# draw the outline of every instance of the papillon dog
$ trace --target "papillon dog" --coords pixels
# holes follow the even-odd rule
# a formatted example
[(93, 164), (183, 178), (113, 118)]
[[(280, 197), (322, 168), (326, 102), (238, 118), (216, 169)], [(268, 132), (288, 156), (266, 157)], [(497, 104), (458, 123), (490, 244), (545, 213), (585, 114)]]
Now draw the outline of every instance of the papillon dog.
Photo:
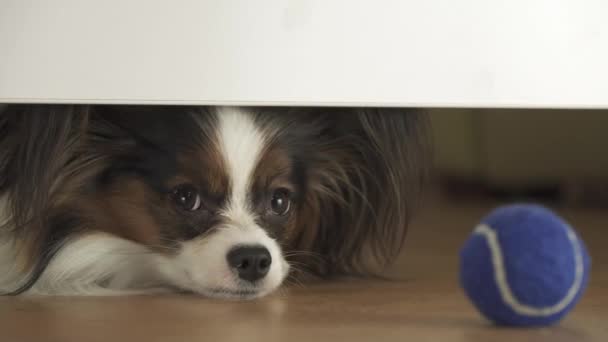
[(425, 115), (414, 110), (362, 108), (296, 108), (102, 105), (26, 105), (9, 105), (0, 115), (0, 292), (5, 295), (123, 295), (178, 291), (214, 297), (243, 299), (260, 297), (275, 291), (289, 275), (310, 274), (321, 277), (349, 274), (371, 274), (392, 261), (400, 250), (425, 177), (429, 156)]

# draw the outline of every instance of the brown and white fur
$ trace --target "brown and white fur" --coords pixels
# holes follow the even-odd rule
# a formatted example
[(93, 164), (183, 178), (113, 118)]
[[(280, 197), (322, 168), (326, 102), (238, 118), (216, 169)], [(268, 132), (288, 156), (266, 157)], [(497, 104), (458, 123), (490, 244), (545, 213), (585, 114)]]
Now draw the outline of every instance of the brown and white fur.
[(272, 292), (296, 269), (322, 276), (341, 274), (365, 274), (391, 261), (401, 248), (410, 216), (420, 189), (428, 156), (425, 139), (425, 117), (415, 112), (399, 109), (188, 107), (184, 106), (46, 105), (10, 105), (0, 116), (0, 294), (74, 295), (122, 295), (174, 290), (225, 298), (256, 298)]

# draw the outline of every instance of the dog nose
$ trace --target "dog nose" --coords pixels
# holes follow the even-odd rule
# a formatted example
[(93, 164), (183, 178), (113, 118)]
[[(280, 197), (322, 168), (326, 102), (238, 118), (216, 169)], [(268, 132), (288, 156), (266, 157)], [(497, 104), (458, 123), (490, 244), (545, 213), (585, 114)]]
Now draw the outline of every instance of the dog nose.
[(239, 278), (248, 281), (253, 282), (262, 278), (268, 273), (272, 262), (271, 256), (267, 248), (260, 246), (240, 246), (233, 249), (228, 253), (227, 258), (228, 264), (237, 271)]

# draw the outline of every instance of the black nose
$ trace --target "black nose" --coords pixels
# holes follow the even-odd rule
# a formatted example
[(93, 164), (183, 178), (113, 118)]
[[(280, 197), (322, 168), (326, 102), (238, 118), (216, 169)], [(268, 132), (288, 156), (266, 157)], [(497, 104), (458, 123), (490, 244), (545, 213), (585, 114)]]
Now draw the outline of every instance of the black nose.
[(239, 278), (252, 282), (263, 278), (268, 272), (270, 268), (272, 260), (270, 253), (265, 247), (259, 246), (241, 246), (233, 248), (228, 254), (227, 257), (228, 264), (237, 271)]

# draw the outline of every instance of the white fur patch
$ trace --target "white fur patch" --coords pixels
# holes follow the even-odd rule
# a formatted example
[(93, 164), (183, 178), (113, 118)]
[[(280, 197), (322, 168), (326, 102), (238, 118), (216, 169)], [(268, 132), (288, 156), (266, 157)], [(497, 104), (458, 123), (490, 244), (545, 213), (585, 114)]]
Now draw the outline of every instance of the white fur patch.
[[(174, 286), (208, 296), (221, 297), (259, 297), (274, 291), (283, 281), (289, 270), (289, 266), (283, 257), (279, 245), (266, 234), (264, 230), (258, 227), (243, 229), (238, 226), (227, 225), (218, 228), (210, 235), (183, 243), (182, 248), (178, 256), (172, 259), (171, 264), (165, 264), (161, 271), (165, 278), (173, 280)], [(273, 260), (268, 274), (254, 285), (239, 280), (238, 277), (228, 264), (226, 256), (231, 249), (239, 245), (259, 245), (267, 248)], [(236, 293), (250, 292), (249, 296), (236, 295)]]
[(74, 238), (63, 247), (48, 266), (40, 278), (28, 293), (32, 294), (77, 295), (121, 295), (157, 292), (164, 282), (160, 277), (157, 269), (162, 256), (152, 252), (142, 245), (103, 233), (93, 233)]
[[(82, 236), (76, 236), (69, 240), (52, 260), (33, 287), (25, 293), (29, 295), (124, 295), (154, 292), (160, 290), (151, 286), (159, 286), (158, 273), (155, 269), (159, 256), (150, 252), (147, 248), (141, 245), (103, 233), (92, 233)], [(17, 242), (11, 233), (0, 232), (0, 292), (9, 292), (17, 289), (29, 278), (29, 274), (16, 267)], [(6, 198), (2, 197), (0, 201), (0, 223), (6, 223), (8, 212)]]
[[(216, 228), (211, 234), (183, 243), (180, 254), (174, 259), (172, 264), (162, 270), (165, 277), (173, 279), (175, 285), (195, 292), (214, 296), (231, 297), (231, 293), (250, 291), (255, 293), (252, 297), (262, 296), (277, 288), (288, 273), (289, 267), (278, 244), (255, 222), (256, 216), (248, 202), (248, 195), (251, 190), (252, 176), (266, 144), (265, 135), (256, 125), (249, 114), (242, 109), (233, 107), (219, 107), (217, 110), (218, 128), (217, 134), (218, 144), (226, 166), (231, 186), (231, 191), (228, 197), (227, 206), (222, 210), (221, 214), (227, 222), (224, 226)], [(228, 264), (227, 255), (231, 249), (239, 245), (258, 245), (267, 248), (272, 258), (272, 263), (268, 274), (255, 286), (242, 282)], [(179, 274), (180, 268), (184, 274)]]
[(233, 107), (220, 107), (217, 114), (219, 122), (218, 133), (219, 145), (224, 159), (228, 168), (228, 172), (231, 183), (231, 193), (229, 197), (229, 205), (226, 211), (226, 215), (239, 224), (245, 226), (253, 224), (247, 200), (247, 195), (250, 189), (252, 175), (264, 149), (265, 141), (263, 133), (258, 129), (250, 116), (241, 109)]
[[(256, 222), (256, 216), (248, 202), (252, 176), (265, 146), (266, 140), (264, 132), (259, 129), (248, 113), (239, 108), (221, 107), (217, 111), (218, 123), (217, 140), (226, 164), (231, 186), (228, 203), (221, 213), (225, 220), (223, 225), (212, 230), (207, 234), (182, 243), (176, 255), (166, 255), (155, 252), (142, 245), (104, 233), (92, 233), (71, 237), (52, 260), (38, 281), (27, 293), (31, 294), (74, 295), (118, 295), (156, 292), (161, 288), (175, 287), (210, 296), (242, 298), (263, 296), (275, 290), (282, 282), (288, 273), (289, 267), (282, 254), (281, 247)], [(234, 270), (228, 265), (227, 254), (237, 245), (257, 245), (265, 247), (271, 255), (272, 263), (266, 276), (253, 284), (240, 280)], [(14, 290), (28, 277), (14, 270), (15, 248), (10, 236), (0, 236), (0, 290)], [(0, 222), (5, 207), (0, 197)]]

